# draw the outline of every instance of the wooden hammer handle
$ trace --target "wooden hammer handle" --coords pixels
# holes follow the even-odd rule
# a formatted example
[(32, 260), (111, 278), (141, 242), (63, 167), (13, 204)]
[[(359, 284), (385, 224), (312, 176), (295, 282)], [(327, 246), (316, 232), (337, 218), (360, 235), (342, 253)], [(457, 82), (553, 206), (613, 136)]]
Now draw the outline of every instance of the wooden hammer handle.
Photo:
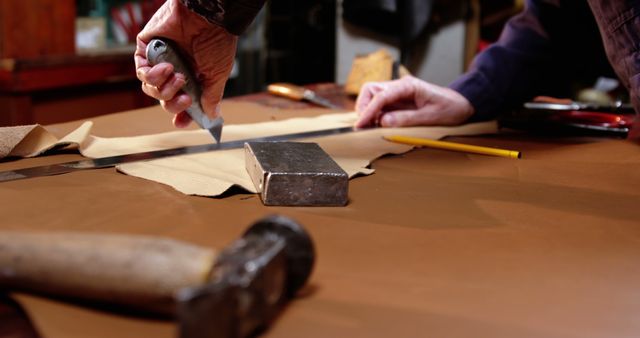
[(6, 231), (0, 233), (0, 288), (32, 292), (128, 306), (134, 309), (172, 315), (174, 309), (174, 294), (181, 288), (200, 285), (206, 282), (216, 256), (213, 250), (174, 240), (155, 237), (61, 232), (30, 232)]

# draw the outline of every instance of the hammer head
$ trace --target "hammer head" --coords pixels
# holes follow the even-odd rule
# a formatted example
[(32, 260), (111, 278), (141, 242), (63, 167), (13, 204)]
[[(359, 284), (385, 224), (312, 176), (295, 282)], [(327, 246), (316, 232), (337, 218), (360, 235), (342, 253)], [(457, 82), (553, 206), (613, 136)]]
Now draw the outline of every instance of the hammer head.
[(183, 338), (245, 337), (265, 327), (272, 321), (283, 306), (305, 283), (311, 273), (315, 259), (314, 247), (310, 237), (302, 227), (292, 220), (281, 216), (269, 216), (253, 224), (242, 237), (220, 253), (213, 270), (210, 283), (200, 287), (182, 289), (177, 296), (178, 303), (179, 336)]
[(247, 142), (245, 146), (245, 165), (248, 172), (265, 205), (296, 206), (344, 206), (348, 201), (348, 175), (317, 143), (280, 142)]

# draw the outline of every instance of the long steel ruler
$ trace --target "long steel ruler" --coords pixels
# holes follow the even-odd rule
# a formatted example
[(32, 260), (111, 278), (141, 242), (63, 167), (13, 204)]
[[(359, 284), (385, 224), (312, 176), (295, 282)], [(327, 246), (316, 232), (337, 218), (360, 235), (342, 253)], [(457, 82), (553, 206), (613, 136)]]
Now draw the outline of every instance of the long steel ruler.
[(242, 148), (246, 142), (277, 141), (282, 141), (327, 136), (352, 132), (358, 130), (352, 127), (337, 128), (288, 134), (262, 137), (225, 142), (217, 144), (207, 144), (181, 147), (169, 149), (144, 152), (90, 159), (86, 159), (56, 164), (33, 167), (0, 172), (0, 182), (62, 174), (82, 170), (112, 167), (121, 164), (141, 161), (145, 161), (176, 156), (222, 150)]

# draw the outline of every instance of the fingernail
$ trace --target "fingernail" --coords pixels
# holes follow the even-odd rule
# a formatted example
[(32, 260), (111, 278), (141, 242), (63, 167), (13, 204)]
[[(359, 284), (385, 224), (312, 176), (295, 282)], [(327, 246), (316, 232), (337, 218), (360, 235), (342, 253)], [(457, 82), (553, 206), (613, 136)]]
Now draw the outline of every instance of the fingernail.
[(190, 97), (186, 94), (179, 94), (179, 103), (182, 104), (186, 105), (190, 99)]
[(392, 127), (395, 126), (396, 120), (395, 116), (390, 114), (386, 114), (382, 116), (381, 121), (381, 125), (388, 127)]
[(176, 76), (173, 80), (174, 84), (177, 86), (178, 86), (182, 87), (185, 83), (186, 82), (184, 78), (182, 77)]

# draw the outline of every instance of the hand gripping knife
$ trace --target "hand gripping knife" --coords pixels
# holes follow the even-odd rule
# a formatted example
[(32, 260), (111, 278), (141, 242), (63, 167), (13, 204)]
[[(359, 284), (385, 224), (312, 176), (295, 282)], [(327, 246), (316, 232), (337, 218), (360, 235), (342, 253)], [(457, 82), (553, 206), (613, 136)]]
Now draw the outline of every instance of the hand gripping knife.
[(181, 55), (176, 44), (168, 40), (158, 38), (154, 38), (148, 43), (146, 51), (146, 56), (151, 66), (164, 62), (172, 64), (174, 68), (174, 72), (184, 74), (186, 82), (182, 90), (191, 98), (192, 102), (191, 106), (186, 110), (189, 115), (200, 127), (209, 131), (219, 145), (224, 121), (221, 116), (212, 120), (204, 113), (201, 103), (202, 90), (196, 79), (195, 74)]

